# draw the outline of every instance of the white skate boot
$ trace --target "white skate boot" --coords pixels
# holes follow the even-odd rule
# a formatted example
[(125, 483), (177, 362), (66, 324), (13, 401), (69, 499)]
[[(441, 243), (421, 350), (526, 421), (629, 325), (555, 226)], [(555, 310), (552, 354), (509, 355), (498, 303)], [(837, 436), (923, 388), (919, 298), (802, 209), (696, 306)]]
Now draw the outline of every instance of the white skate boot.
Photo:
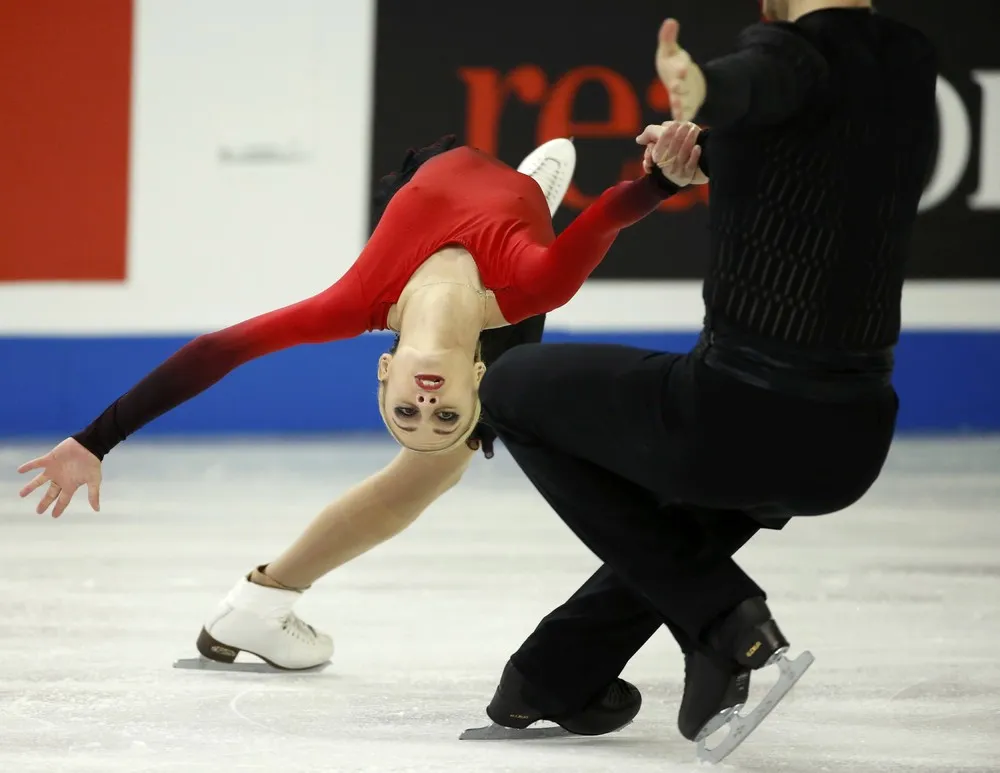
[(532, 177), (541, 187), (549, 207), (550, 215), (554, 216), (560, 205), (569, 187), (575, 170), (576, 160), (576, 150), (571, 140), (564, 138), (557, 138), (542, 144), (529, 154), (520, 164), (517, 171)]
[[(292, 609), (301, 594), (295, 591), (260, 586), (243, 577), (221, 603), (203, 628), (196, 644), (203, 659), (179, 660), (174, 665), (179, 668), (197, 668), (218, 670), (269, 671), (271, 667), (282, 670), (299, 670), (318, 669), (327, 665), (334, 649), (332, 638), (316, 631), (296, 616)], [(240, 652), (255, 655), (267, 664), (234, 662)]]

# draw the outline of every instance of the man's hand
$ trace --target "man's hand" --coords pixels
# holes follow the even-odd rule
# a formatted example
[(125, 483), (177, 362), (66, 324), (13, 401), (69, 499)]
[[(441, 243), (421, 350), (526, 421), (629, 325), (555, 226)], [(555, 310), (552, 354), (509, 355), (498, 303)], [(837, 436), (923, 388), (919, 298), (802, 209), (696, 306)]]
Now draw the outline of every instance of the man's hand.
[(693, 120), (705, 102), (706, 96), (706, 82), (701, 69), (694, 63), (689, 55), (678, 43), (680, 24), (674, 19), (667, 19), (660, 28), (658, 49), (656, 55), (656, 69), (661, 81), (669, 94), (672, 113), (674, 120), (684, 122)]
[(651, 172), (654, 166), (659, 167), (666, 178), (679, 187), (695, 184), (700, 185), (708, 182), (708, 178), (700, 169), (701, 147), (696, 144), (702, 130), (695, 124), (669, 121), (659, 125), (649, 125), (636, 139), (637, 144), (645, 146), (643, 165), (644, 170), (647, 174)]

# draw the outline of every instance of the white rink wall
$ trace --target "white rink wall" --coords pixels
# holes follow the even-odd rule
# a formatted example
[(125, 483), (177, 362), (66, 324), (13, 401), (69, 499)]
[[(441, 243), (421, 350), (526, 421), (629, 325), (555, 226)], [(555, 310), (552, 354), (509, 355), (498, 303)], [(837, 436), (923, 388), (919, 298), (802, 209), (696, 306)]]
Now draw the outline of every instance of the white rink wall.
[[(0, 335), (183, 335), (208, 331), (308, 296), (331, 284), (349, 267), (366, 237), (375, 11), (375, 0), (210, 0), (138, 0), (135, 20), (127, 281), (0, 284)], [(703, 314), (697, 282), (590, 282), (572, 303), (552, 315), (551, 328), (583, 331), (696, 330)], [(1000, 328), (1000, 284), (992, 282), (911, 282), (907, 291), (903, 315), (907, 329)], [(928, 193), (935, 201), (948, 192), (968, 161), (967, 129), (947, 84), (940, 92), (947, 142)], [(1000, 158), (999, 150), (982, 158)]]

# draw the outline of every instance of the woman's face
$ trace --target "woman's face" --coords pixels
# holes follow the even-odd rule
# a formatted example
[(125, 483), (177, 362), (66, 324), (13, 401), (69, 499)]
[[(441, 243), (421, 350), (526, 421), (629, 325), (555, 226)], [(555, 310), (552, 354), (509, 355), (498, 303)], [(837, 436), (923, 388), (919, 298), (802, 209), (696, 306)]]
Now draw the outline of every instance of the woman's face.
[(406, 447), (423, 451), (444, 449), (453, 445), (456, 439), (464, 434), (476, 416), (479, 384), (485, 371), (484, 364), (470, 360), (468, 353), (458, 350), (442, 350), (434, 352), (423, 352), (401, 346), (394, 354), (383, 354), (379, 361), (378, 376), (384, 387), (383, 404), (384, 417), (395, 437)]

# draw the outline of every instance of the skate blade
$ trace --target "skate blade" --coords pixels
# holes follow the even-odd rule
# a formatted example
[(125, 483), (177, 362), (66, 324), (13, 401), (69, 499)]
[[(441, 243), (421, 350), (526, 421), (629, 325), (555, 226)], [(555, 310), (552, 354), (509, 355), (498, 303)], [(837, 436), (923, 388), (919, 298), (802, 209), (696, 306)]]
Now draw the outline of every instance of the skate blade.
[(560, 726), (545, 727), (530, 727), (523, 729), (509, 728), (495, 724), (487, 726), (467, 729), (459, 736), (459, 740), (533, 740), (560, 737), (565, 737), (573, 735)]
[(697, 736), (696, 741), (702, 741), (715, 733), (727, 725), (731, 720), (744, 706), (744, 703), (728, 708), (718, 714), (709, 721)]
[(266, 663), (253, 661), (243, 662), (224, 663), (201, 657), (195, 658), (178, 659), (174, 663), (172, 668), (194, 670), (224, 672), (248, 672), (255, 673), (288, 674), (317, 673), (325, 669), (330, 665), (329, 660), (317, 666), (305, 669), (281, 669)]
[(750, 735), (776, 707), (801, 678), (816, 659), (807, 650), (794, 660), (790, 660), (782, 654), (774, 661), (780, 671), (779, 680), (759, 704), (747, 716), (734, 711), (727, 725), (728, 732), (725, 738), (712, 748), (708, 748), (706, 739), (699, 740), (697, 748), (698, 760), (715, 765), (722, 761), (747, 739)]
[[(537, 740), (564, 737), (594, 737), (573, 733), (559, 726), (530, 727), (523, 729), (508, 728), (494, 723), (489, 726), (468, 729), (459, 736), (459, 740)], [(603, 735), (621, 732), (633, 722), (629, 721), (619, 728)]]

